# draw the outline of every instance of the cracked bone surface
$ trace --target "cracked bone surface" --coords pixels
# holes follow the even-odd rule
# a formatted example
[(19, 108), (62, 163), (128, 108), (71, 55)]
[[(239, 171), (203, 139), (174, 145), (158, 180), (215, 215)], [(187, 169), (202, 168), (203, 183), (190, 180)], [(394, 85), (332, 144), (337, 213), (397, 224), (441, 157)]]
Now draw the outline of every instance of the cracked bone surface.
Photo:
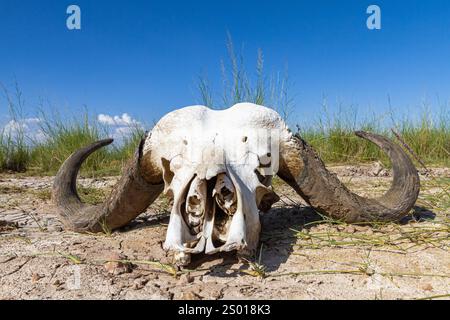
[(52, 199), (66, 228), (80, 232), (99, 232), (106, 227), (111, 230), (124, 226), (146, 210), (151, 203), (164, 191), (174, 199), (163, 249), (172, 251), (179, 264), (188, 264), (192, 254), (204, 253), (209, 254), (235, 250), (240, 254), (256, 252), (261, 228), (259, 211), (266, 212), (279, 199), (271, 187), (272, 176), (277, 175), (289, 185), (318, 212), (346, 222), (397, 221), (408, 214), (417, 199), (420, 187), (417, 170), (404, 150), (398, 145), (379, 135), (357, 131), (358, 136), (370, 141), (385, 151), (391, 161), (393, 170), (393, 182), (391, 187), (383, 196), (374, 199), (364, 198), (350, 191), (336, 176), (329, 172), (317, 153), (299, 135), (293, 135), (279, 114), (272, 109), (249, 103), (241, 103), (224, 110), (212, 110), (203, 106), (192, 106), (176, 110), (164, 116), (143, 139), (110, 196), (101, 205), (93, 206), (82, 203), (76, 191), (76, 178), (81, 164), (91, 153), (112, 142), (111, 139), (99, 141), (76, 151), (64, 162), (55, 178), (52, 194)]

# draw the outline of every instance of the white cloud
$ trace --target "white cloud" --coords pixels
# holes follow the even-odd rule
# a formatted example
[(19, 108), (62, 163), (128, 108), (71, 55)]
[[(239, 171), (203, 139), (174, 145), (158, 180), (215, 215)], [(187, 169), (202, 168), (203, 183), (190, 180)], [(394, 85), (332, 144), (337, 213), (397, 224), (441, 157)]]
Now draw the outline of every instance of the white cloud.
[(0, 133), (1, 132), (7, 137), (15, 139), (20, 138), (25, 138), (34, 141), (41, 141), (45, 140), (45, 135), (39, 127), (38, 125), (42, 120), (38, 118), (26, 118), (19, 121), (14, 120), (10, 120), (4, 127), (0, 129)]
[(21, 133), (19, 132), (25, 133), (29, 131), (33, 128), (37, 128), (37, 124), (41, 122), (41, 119), (37, 118), (27, 118), (19, 121), (14, 120), (10, 120), (4, 127), (4, 132), (7, 134), (16, 134)]
[(105, 114), (99, 114), (98, 116), (98, 120), (100, 123), (109, 125), (114, 126), (125, 126), (140, 125), (140, 123), (136, 120), (132, 118), (129, 114), (125, 113), (121, 115), (123, 116), (112, 116)]
[(22, 132), (28, 129), (28, 127), (26, 123), (21, 121), (22, 122), (19, 122), (15, 120), (11, 120), (5, 125), (4, 130), (5, 134), (9, 135), (16, 134), (22, 131)]
[(129, 127), (119, 127), (117, 128), (116, 128), (115, 132), (119, 134), (127, 135), (132, 133), (134, 129), (135, 128)]
[(99, 114), (97, 120), (102, 124), (108, 125), (110, 128), (110, 132), (113, 139), (120, 141), (129, 136), (137, 129), (143, 129), (143, 125), (135, 119), (133, 119), (129, 114), (125, 113), (120, 116), (118, 115), (113, 116), (106, 114)]
[(98, 121), (103, 124), (112, 125), (116, 124), (115, 123), (114, 120), (111, 116), (103, 114), (99, 114), (98, 117)]
[(36, 124), (41, 122), (42, 120), (43, 119), (35, 118), (29, 118), (22, 120), (26, 123), (31, 123)]

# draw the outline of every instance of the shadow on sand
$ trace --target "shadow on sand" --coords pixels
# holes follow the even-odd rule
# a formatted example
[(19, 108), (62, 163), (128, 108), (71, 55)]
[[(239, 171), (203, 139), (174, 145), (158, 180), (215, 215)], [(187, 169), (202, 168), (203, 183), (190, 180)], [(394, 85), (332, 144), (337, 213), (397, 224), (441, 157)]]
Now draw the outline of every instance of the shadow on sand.
[[(314, 223), (319, 223), (325, 219), (310, 207), (306, 206), (292, 206), (290, 207), (281, 207), (272, 209), (261, 217), (262, 230), (260, 241), (260, 248), (263, 247), (260, 264), (264, 265), (266, 272), (272, 272), (277, 271), (282, 264), (286, 262), (294, 250), (294, 247), (297, 240), (295, 232), (310, 228)], [(192, 263), (187, 267), (191, 270), (209, 268), (208, 274), (212, 276), (223, 277), (235, 277), (240, 274), (242, 274), (242, 270), (248, 269), (248, 265), (244, 264), (238, 269), (231, 267), (240, 261), (235, 252), (223, 252), (212, 255), (208, 255), (200, 254), (192, 256)], [(122, 231), (134, 230), (144, 228), (151, 228), (161, 224), (167, 224), (170, 217), (166, 214), (158, 217), (153, 217), (135, 220)], [(436, 214), (428, 209), (422, 207), (416, 206), (412, 214), (402, 219), (399, 224), (403, 225), (413, 222), (421, 222), (435, 219)], [(255, 257), (249, 257), (249, 260), (258, 262), (260, 250)]]
[[(285, 263), (293, 251), (294, 244), (296, 243), (295, 230), (302, 230), (307, 223), (317, 221), (321, 221), (322, 217), (309, 207), (290, 207), (286, 208), (274, 208), (261, 217), (262, 229), (260, 241), (260, 245), (263, 249), (260, 263), (266, 267), (266, 272), (277, 271), (281, 264)], [(216, 262), (209, 273), (209, 275), (221, 277), (235, 277), (248, 267), (243, 264), (239, 270), (229, 268), (240, 261), (234, 252), (228, 253), (220, 253), (208, 256), (204, 255), (193, 256), (190, 268), (194, 269), (203, 267), (206, 265)], [(256, 258), (248, 260), (258, 261), (259, 257), (259, 251)]]

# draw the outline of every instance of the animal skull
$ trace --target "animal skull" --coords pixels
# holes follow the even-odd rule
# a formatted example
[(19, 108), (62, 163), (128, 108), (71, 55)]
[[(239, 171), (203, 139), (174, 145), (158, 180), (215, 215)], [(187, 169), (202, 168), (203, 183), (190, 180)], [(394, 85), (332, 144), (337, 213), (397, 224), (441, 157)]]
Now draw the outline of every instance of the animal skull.
[(243, 104), (224, 111), (214, 111), (200, 106), (181, 109), (166, 116), (155, 126), (150, 137), (146, 140), (143, 151), (143, 162), (156, 163), (163, 161), (162, 167), (165, 192), (173, 198), (173, 205), (164, 248), (186, 254), (206, 253), (211, 254), (222, 251), (250, 252), (255, 250), (259, 241), (260, 225), (259, 216), (260, 210), (259, 205), (266, 194), (273, 193), (270, 185), (264, 185), (266, 178), (276, 173), (278, 162), (279, 129), (285, 127), (276, 112), (255, 113), (256, 106)]
[(76, 152), (63, 164), (55, 180), (53, 192), (53, 198), (67, 227), (77, 231), (100, 231), (105, 224), (111, 229), (121, 227), (141, 213), (153, 202), (162, 191), (173, 199), (173, 203), (164, 248), (174, 252), (177, 263), (184, 265), (189, 263), (191, 254), (205, 253), (209, 254), (235, 250), (242, 254), (252, 254), (257, 248), (261, 228), (259, 216), (261, 212), (267, 212), (278, 199), (271, 186), (272, 176), (277, 175), (288, 183), (312, 206), (318, 211), (349, 222), (399, 219), (407, 213), (416, 201), (419, 189), (419, 179), (415, 168), (406, 154), (400, 147), (383, 137), (363, 132), (356, 132), (359, 136), (370, 140), (387, 152), (393, 163), (394, 179), (392, 188), (380, 199), (367, 199), (350, 192), (333, 174), (329, 173), (318, 156), (306, 142), (291, 133), (281, 118), (274, 110), (248, 103), (242, 103), (225, 110), (217, 111), (201, 106), (188, 107), (171, 112), (161, 119), (142, 142), (120, 181), (109, 198), (103, 205), (96, 207), (87, 206), (80, 201), (76, 192), (76, 178), (79, 167), (87, 156), (99, 148), (112, 142), (112, 140), (101, 141)]

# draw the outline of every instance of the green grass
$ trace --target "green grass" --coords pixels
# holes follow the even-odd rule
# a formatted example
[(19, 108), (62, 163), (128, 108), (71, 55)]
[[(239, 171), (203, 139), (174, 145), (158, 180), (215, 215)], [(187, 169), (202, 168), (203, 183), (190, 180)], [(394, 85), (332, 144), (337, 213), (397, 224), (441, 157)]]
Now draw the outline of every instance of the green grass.
[[(69, 119), (62, 120), (58, 113), (54, 113), (49, 116), (43, 112), (40, 113), (40, 127), (46, 138), (44, 141), (34, 141), (30, 163), (38, 173), (54, 174), (65, 160), (76, 150), (101, 139), (109, 138), (108, 131), (108, 127), (101, 124), (94, 118), (90, 117), (87, 109), (81, 117), (73, 117)], [(137, 146), (140, 139), (144, 136), (144, 132), (137, 126), (131, 128), (131, 132), (129, 136), (124, 136), (121, 145), (115, 144), (109, 147), (100, 149), (90, 156), (83, 165), (82, 174), (86, 176), (99, 175), (112, 175), (120, 173), (121, 168), (128, 158), (132, 156)]]
[[(0, 172), (25, 172), (38, 175), (54, 175), (61, 165), (74, 151), (95, 141), (108, 137), (108, 130), (96, 121), (95, 117), (89, 117), (89, 113), (86, 109), (83, 115), (63, 120), (56, 115), (49, 116), (43, 113), (39, 116), (42, 120), (40, 126), (47, 139), (40, 141), (33, 141), (32, 137), (26, 137), (21, 133), (14, 136), (10, 133), (0, 132)], [(316, 149), (324, 161), (328, 163), (359, 163), (380, 160), (385, 164), (389, 164), (387, 158), (380, 149), (371, 143), (354, 136), (354, 130), (364, 130), (378, 133), (396, 140), (391, 131), (376, 124), (376, 120), (369, 120), (356, 123), (349, 120), (341, 114), (324, 116), (311, 126), (307, 128), (300, 126), (298, 133)], [(448, 114), (439, 115), (437, 121), (424, 114), (419, 122), (404, 120), (395, 126), (404, 140), (427, 166), (450, 166), (450, 120)], [(98, 151), (88, 158), (82, 169), (82, 176), (102, 176), (119, 174), (126, 161), (131, 158), (140, 139), (144, 134), (141, 128), (135, 128), (129, 137), (125, 137), (122, 144), (116, 144)]]
[(80, 197), (83, 201), (84, 202), (89, 204), (96, 205), (102, 203), (109, 193), (109, 190), (102, 189), (98, 188), (82, 187), (78, 187), (78, 192)]
[[(27, 170), (29, 174), (54, 175), (63, 162), (72, 152), (97, 140), (108, 137), (107, 130), (101, 127), (96, 121), (88, 118), (88, 111), (78, 120), (74, 118), (69, 121), (45, 121), (42, 125), (48, 139), (29, 145), (25, 145), (24, 138), (12, 138), (0, 133), (0, 172), (23, 172)], [(377, 127), (370, 122), (357, 124), (345, 123), (341, 120), (327, 126), (321, 125), (299, 130), (299, 134), (317, 150), (323, 160), (328, 163), (359, 163), (380, 160), (388, 166), (388, 159), (381, 150), (373, 144), (355, 136), (354, 131), (359, 129), (379, 133), (392, 139), (397, 140), (390, 130)], [(442, 114), (442, 118), (435, 121), (424, 117), (420, 122), (416, 123), (406, 121), (397, 126), (397, 130), (404, 140), (427, 166), (450, 166), (450, 119), (446, 120)], [(125, 138), (122, 144), (104, 148), (91, 155), (83, 166), (82, 175), (87, 176), (101, 176), (118, 174), (126, 161), (131, 158), (141, 137), (145, 134), (140, 129), (136, 128), (130, 137)]]
[(10, 121), (7, 126), (6, 126), (0, 130), (0, 171), (4, 171), (25, 172), (28, 166), (30, 159), (30, 151), (26, 142), (25, 129), (21, 123), (20, 120), (24, 118), (23, 110), (24, 106), (24, 101), (19, 87), (16, 82), (14, 89), (14, 94), (10, 94), (6, 87), (0, 83), (0, 90), (2, 91), (7, 104), (7, 108), (10, 116)]
[(200, 75), (197, 82), (198, 102), (213, 109), (225, 109), (235, 104), (242, 102), (249, 102), (273, 108), (287, 121), (294, 109), (294, 100), (291, 96), (289, 90), (291, 83), (287, 70), (266, 74), (265, 70), (264, 57), (262, 50), (257, 50), (256, 61), (253, 72), (248, 72), (242, 49), (237, 51), (233, 42), (230, 34), (228, 34), (227, 43), (227, 59), (220, 62), (221, 82), (221, 86), (220, 90), (216, 91), (206, 75)]
[(30, 156), (28, 148), (20, 140), (12, 139), (9, 135), (5, 137), (4, 132), (0, 132), (0, 171), (25, 172), (29, 164), (30, 160)]
[[(10, 123), (0, 130), (0, 172), (10, 172), (14, 173), (25, 172), (38, 175), (54, 175), (66, 159), (76, 150), (96, 141), (110, 137), (111, 128), (100, 123), (86, 108), (79, 115), (71, 114), (63, 116), (57, 111), (43, 112), (44, 108), (40, 108), (37, 115), (39, 131), (39, 137), (27, 136), (26, 127), (26, 117), (23, 112), (24, 103), (20, 89), (17, 84), (12, 94), (4, 86), (0, 86), (3, 90), (9, 111)], [(95, 176), (116, 175), (120, 173), (123, 165), (133, 154), (140, 140), (144, 135), (143, 129), (137, 124), (130, 127), (129, 134), (123, 136), (120, 144), (116, 143), (111, 146), (99, 150), (90, 156), (83, 165), (81, 174), (85, 176)]]
[[(356, 136), (354, 132), (360, 130), (381, 134), (401, 144), (394, 135), (390, 129), (381, 126), (379, 121), (373, 115), (373, 119), (366, 119), (357, 122), (354, 110), (350, 108), (330, 116), (326, 111), (322, 113), (322, 117), (312, 126), (300, 128), (298, 133), (318, 151), (322, 159), (329, 163), (357, 163), (381, 160), (384, 164), (388, 165), (387, 157), (377, 146)], [(416, 121), (406, 118), (399, 121), (393, 120), (392, 126), (405, 142), (426, 165), (437, 165), (450, 166), (450, 112), (443, 112), (433, 117), (426, 109), (415, 111), (421, 115), (420, 121)], [(415, 162), (419, 168), (419, 163)]]
[[(34, 141), (34, 147), (31, 153), (31, 165), (38, 168), (41, 172), (48, 173), (54, 173), (67, 158), (76, 150), (93, 142), (101, 139), (107, 136), (97, 122), (90, 120), (87, 111), (83, 116), (78, 119), (75, 118), (66, 120), (62, 120), (56, 113), (49, 116), (41, 112), (40, 117), (42, 120), (40, 127), (46, 138), (44, 141)], [(103, 168), (108, 158), (108, 151), (103, 148), (89, 157), (85, 164), (85, 168), (95, 171)]]

